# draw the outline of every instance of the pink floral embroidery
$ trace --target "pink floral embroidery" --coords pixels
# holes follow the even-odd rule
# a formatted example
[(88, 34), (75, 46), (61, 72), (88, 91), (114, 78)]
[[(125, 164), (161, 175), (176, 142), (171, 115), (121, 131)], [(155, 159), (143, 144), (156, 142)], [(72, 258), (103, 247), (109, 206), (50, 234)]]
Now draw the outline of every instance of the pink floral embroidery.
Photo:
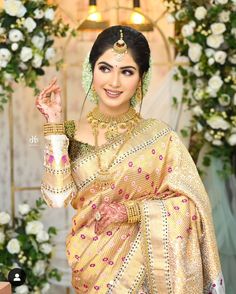
[(95, 290), (99, 290), (101, 288), (99, 286), (95, 285), (94, 288)]
[(121, 189), (120, 188), (118, 193), (121, 194), (122, 194), (123, 190)]
[(188, 200), (186, 199), (182, 199), (183, 204), (184, 203), (188, 202)]
[(111, 189), (115, 189), (115, 184), (113, 184), (115, 183), (111, 184)]
[(80, 201), (84, 201), (85, 199), (86, 198), (82, 197), (81, 196)]
[(92, 209), (96, 209), (97, 208), (96, 204), (93, 204), (92, 207)]
[(81, 267), (80, 272), (83, 272), (84, 269), (82, 268)]
[(190, 226), (187, 230), (188, 233), (191, 233), (192, 229)]
[(75, 219), (73, 221), (74, 225), (78, 224), (77, 223)]
[(168, 169), (169, 174), (170, 173), (172, 172), (172, 168), (170, 166)]
[(109, 236), (113, 235), (112, 234), (112, 231), (108, 231), (105, 233)]
[(163, 160), (163, 156), (161, 154), (159, 157), (160, 160)]
[(128, 181), (128, 176), (125, 176), (124, 179), (124, 181)]
[(168, 217), (171, 215), (168, 211), (167, 214)]
[(49, 164), (53, 164), (52, 163), (54, 159), (54, 156), (52, 155), (50, 155), (48, 161)]
[(75, 254), (75, 257), (78, 261), (80, 258), (80, 256), (76, 255)]
[(192, 217), (192, 220), (196, 220), (197, 218), (196, 214), (195, 216), (194, 214)]
[(175, 211), (176, 210), (179, 210), (180, 209), (179, 206), (174, 206)]
[(142, 168), (140, 166), (138, 169), (138, 173), (141, 173), (142, 172)]
[(88, 285), (86, 284), (82, 285), (85, 287), (83, 288), (88, 288)]
[(125, 257), (122, 257), (122, 261), (125, 261)]
[(152, 149), (152, 154), (155, 154), (156, 153), (155, 149)]
[(154, 181), (151, 182), (151, 187), (154, 187)]
[(80, 235), (82, 239), (85, 239), (87, 237), (83, 234)]
[(148, 173), (145, 177), (147, 181), (148, 179), (149, 181), (150, 176)]
[(73, 237), (75, 235), (75, 231), (72, 229), (71, 233)]
[(90, 264), (90, 267), (95, 267), (95, 264)]
[(127, 199), (129, 199), (129, 194), (125, 194), (124, 198)]
[(125, 234), (121, 236), (121, 239), (124, 240), (126, 239), (126, 235)]
[(133, 162), (131, 161), (128, 163), (129, 167), (132, 167), (133, 166)]
[(183, 237), (181, 236), (177, 236), (177, 239), (183, 239)]
[(109, 196), (105, 196), (104, 199), (105, 202), (110, 202), (110, 197)]
[(104, 262), (108, 261), (108, 259), (109, 258), (105, 257), (103, 259)]
[(92, 240), (97, 241), (98, 240), (98, 236), (96, 236), (92, 238), (94, 239)]
[(113, 261), (109, 261), (108, 263), (109, 265), (113, 265), (115, 263)]
[(62, 159), (63, 164), (66, 164), (67, 162), (67, 155), (63, 155), (61, 159)]

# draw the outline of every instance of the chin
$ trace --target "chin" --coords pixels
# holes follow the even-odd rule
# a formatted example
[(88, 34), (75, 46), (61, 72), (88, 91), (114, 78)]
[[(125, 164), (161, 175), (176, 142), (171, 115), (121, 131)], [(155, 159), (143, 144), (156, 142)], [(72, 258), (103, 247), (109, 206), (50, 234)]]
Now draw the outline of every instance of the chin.
[(121, 107), (125, 105), (128, 105), (126, 104), (130, 102), (128, 101), (123, 101), (120, 99), (102, 99), (100, 100), (103, 105), (107, 107), (113, 108), (117, 108)]

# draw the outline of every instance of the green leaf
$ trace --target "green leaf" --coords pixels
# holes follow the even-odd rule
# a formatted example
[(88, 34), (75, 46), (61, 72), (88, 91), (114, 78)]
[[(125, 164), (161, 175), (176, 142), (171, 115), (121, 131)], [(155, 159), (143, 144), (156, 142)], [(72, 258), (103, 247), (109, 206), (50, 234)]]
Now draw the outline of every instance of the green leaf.
[(189, 135), (189, 131), (185, 128), (186, 129), (181, 129), (180, 131), (182, 136), (184, 137), (188, 137)]
[(48, 234), (51, 235), (56, 235), (57, 233), (57, 231), (55, 227), (49, 227), (48, 230)]

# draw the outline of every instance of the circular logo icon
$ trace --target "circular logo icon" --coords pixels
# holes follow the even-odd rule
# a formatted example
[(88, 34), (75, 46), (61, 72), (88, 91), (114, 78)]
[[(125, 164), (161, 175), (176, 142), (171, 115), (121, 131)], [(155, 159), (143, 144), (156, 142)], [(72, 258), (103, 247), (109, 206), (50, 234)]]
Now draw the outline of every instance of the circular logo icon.
[(15, 268), (11, 270), (8, 275), (8, 280), (11, 284), (13, 286), (19, 286), (23, 284), (24, 284), (26, 277), (26, 275), (23, 269), (19, 268)]

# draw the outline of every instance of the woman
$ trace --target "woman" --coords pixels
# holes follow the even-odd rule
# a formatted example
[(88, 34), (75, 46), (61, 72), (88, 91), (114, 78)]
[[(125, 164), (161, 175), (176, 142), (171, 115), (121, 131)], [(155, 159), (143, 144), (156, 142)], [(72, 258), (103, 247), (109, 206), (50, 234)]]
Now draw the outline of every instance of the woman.
[(77, 293), (172, 293), (176, 294), (195, 293), (224, 293), (224, 286), (212, 223), (210, 203), (191, 157), (175, 132), (162, 122), (155, 119), (144, 119), (132, 108), (137, 102), (141, 103), (146, 90), (150, 72), (150, 50), (146, 38), (136, 30), (123, 26), (113, 26), (103, 31), (97, 38), (92, 48), (87, 62), (84, 67), (84, 83), (88, 96), (98, 105), (81, 121), (69, 121), (62, 123), (60, 89), (55, 80), (41, 92), (36, 101), (37, 106), (47, 119), (44, 129), (46, 143), (44, 159), (45, 170), (42, 182), (42, 194), (49, 207), (63, 207), (70, 203), (77, 211), (72, 221), (72, 228), (66, 240), (68, 262), (72, 268), (72, 285)]

